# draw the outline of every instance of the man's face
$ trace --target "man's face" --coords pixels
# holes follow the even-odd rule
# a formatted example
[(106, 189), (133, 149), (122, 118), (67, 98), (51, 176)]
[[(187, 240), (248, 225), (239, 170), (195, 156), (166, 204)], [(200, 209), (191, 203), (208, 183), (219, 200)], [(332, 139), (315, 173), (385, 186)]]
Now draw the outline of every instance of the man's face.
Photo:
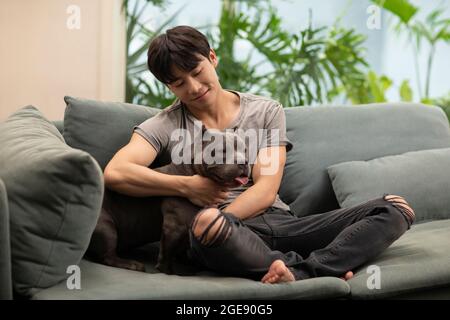
[(174, 68), (174, 74), (177, 79), (168, 85), (168, 88), (184, 103), (189, 106), (198, 107), (203, 107), (211, 105), (216, 101), (217, 94), (221, 88), (215, 68), (217, 65), (217, 59), (215, 53), (211, 49), (210, 56), (210, 60), (202, 56), (199, 64), (191, 72), (185, 72), (177, 68)]

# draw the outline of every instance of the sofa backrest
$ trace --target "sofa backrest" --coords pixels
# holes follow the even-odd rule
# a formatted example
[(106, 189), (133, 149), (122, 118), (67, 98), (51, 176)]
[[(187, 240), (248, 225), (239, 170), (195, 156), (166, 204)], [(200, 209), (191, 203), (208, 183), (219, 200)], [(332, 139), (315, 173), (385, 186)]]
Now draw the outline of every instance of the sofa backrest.
[(441, 108), (419, 104), (405, 103), (385, 103), (377, 104), (350, 106), (330, 106), (286, 108), (287, 135), (294, 145), (293, 149), (288, 153), (280, 194), (281, 198), (290, 205), (292, 211), (299, 216), (326, 212), (339, 208), (331, 183), (326, 170), (328, 166), (348, 161), (361, 160), (368, 160), (389, 155), (394, 155), (419, 150), (450, 147), (450, 132), (448, 120)]
[[(450, 147), (450, 132), (448, 120), (441, 108), (427, 105), (407, 103), (386, 103), (352, 106), (326, 106), (285, 108), (287, 127), (287, 135), (294, 145), (293, 149), (287, 154), (287, 160), (280, 192), (281, 199), (290, 205), (292, 211), (299, 216), (325, 212), (339, 208), (327, 171), (328, 166), (346, 161), (359, 160), (368, 160), (384, 156), (400, 154), (410, 151)], [(157, 114), (160, 109), (124, 103), (103, 102), (69, 97), (64, 97), (67, 104), (65, 115), (63, 135), (68, 145), (89, 152), (98, 162), (103, 170), (115, 153), (129, 141), (134, 126)], [(160, 165), (155, 161), (154, 167)]]
[(66, 96), (64, 99), (67, 105), (64, 116), (64, 124), (63, 136), (67, 144), (72, 147), (83, 150), (91, 154), (97, 161), (103, 171), (107, 164), (117, 151), (129, 142), (134, 126), (143, 122), (160, 111), (160, 109), (125, 103), (111, 102), (106, 102), (77, 98)]

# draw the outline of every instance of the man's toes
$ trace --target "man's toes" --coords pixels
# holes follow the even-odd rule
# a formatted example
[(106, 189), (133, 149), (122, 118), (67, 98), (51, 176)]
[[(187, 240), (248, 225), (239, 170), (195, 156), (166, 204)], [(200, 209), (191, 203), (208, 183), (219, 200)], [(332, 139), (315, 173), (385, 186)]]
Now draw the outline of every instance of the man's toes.
[(354, 275), (355, 274), (351, 271), (348, 271), (345, 275), (345, 280), (350, 280)]
[(268, 281), (269, 279), (273, 277), (273, 275), (270, 271), (266, 273), (263, 277), (261, 281), (264, 283)]
[(286, 282), (295, 281), (295, 279), (293, 275), (290, 270), (286, 267), (285, 263), (281, 260), (275, 260), (271, 265), (267, 274), (263, 277), (261, 281), (264, 283), (275, 283)]
[(349, 271), (342, 277), (339, 278), (346, 281), (347, 281), (351, 279), (354, 275), (355, 274), (351, 271)]
[(268, 278), (267, 283), (276, 283), (279, 278), (280, 277), (276, 274)]

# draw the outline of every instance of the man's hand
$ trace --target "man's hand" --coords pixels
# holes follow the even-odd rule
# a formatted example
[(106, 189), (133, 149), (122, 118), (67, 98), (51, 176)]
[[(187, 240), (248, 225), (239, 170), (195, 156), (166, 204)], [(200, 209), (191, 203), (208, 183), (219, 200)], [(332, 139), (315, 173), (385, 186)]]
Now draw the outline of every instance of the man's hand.
[(201, 207), (211, 206), (215, 206), (224, 201), (228, 198), (228, 189), (219, 185), (212, 180), (208, 178), (198, 175), (194, 175), (188, 179), (183, 191), (184, 196), (194, 204)]

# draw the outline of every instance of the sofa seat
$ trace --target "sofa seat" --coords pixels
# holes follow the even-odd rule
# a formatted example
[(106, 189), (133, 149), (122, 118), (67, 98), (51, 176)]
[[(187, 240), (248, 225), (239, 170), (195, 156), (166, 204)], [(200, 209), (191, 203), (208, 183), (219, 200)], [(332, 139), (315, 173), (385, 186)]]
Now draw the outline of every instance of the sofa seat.
[[(157, 245), (148, 245), (134, 252), (133, 257), (146, 263), (146, 273), (132, 271), (106, 266), (83, 259), (79, 265), (81, 276), (81, 290), (68, 290), (65, 281), (53, 287), (40, 291), (34, 295), (32, 299), (153, 299), (184, 300), (195, 299), (214, 300), (231, 299), (235, 300), (244, 299), (332, 299), (348, 297), (351, 290), (346, 282), (338, 278), (326, 277), (311, 279), (291, 283), (270, 285), (242, 278), (230, 277), (220, 277), (211, 272), (204, 271), (192, 276), (167, 275), (159, 272), (154, 268), (157, 254)], [(178, 270), (182, 272), (186, 271), (182, 265), (177, 265)]]
[[(421, 292), (426, 297), (430, 295), (439, 298), (439, 294), (447, 298), (450, 291), (450, 219), (416, 224), (377, 258), (355, 271), (355, 276), (347, 282), (331, 277), (323, 277), (305, 280), (287, 284), (265, 285), (258, 282), (241, 278), (221, 277), (211, 272), (201, 272), (194, 276), (178, 276), (159, 273), (154, 267), (157, 255), (157, 244), (152, 244), (136, 250), (131, 256), (146, 263), (146, 273), (137, 272), (105, 266), (83, 259), (79, 265), (81, 272), (81, 290), (69, 290), (64, 282), (35, 294), (32, 299), (173, 299), (177, 300), (188, 299), (303, 299), (377, 299), (410, 297), (422, 299)], [(368, 273), (368, 268), (371, 264), (380, 267), (380, 288), (369, 289), (367, 283), (372, 273)], [(182, 265), (177, 265), (177, 270), (187, 272)]]
[[(368, 263), (357, 271), (354, 277), (347, 283), (351, 286), (351, 299), (364, 299), (399, 298), (414, 293), (416, 298), (421, 298), (419, 292), (428, 293), (435, 291), (438, 293), (443, 291), (450, 292), (450, 219), (420, 223), (413, 226), (399, 239), (395, 242), (376, 259)], [(379, 266), (381, 278), (379, 289), (374, 287), (373, 277), (374, 273), (367, 268), (371, 265)], [(368, 279), (371, 284), (372, 289), (367, 285)]]

